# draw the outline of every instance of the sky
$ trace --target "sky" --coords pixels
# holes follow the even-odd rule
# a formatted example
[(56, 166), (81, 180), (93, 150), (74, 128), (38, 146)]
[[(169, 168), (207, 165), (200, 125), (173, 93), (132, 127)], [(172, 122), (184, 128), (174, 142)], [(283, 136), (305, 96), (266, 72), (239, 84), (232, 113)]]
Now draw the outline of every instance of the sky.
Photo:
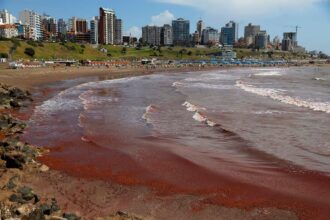
[(249, 23), (258, 24), (270, 34), (271, 38), (277, 36), (282, 37), (283, 32), (291, 31), (295, 31), (294, 26), (299, 25), (301, 28), (298, 33), (298, 38), (299, 44), (309, 50), (317, 50), (330, 54), (330, 0), (201, 0), (91, 0), (0, 0), (0, 9), (8, 9), (14, 16), (18, 17), (20, 11), (24, 9), (29, 9), (34, 10), (41, 14), (44, 13), (56, 18), (63, 18), (67, 19), (74, 16), (89, 19), (98, 15), (98, 11), (99, 7), (111, 8), (115, 10), (117, 17), (122, 18), (124, 22), (124, 33), (140, 37), (141, 33), (141, 27), (145, 25), (162, 25), (166, 23), (170, 23), (173, 19), (182, 17), (191, 21), (191, 32), (194, 32), (196, 28), (196, 22), (200, 19), (204, 20), (206, 25), (214, 28), (219, 29), (231, 20), (236, 21), (239, 25), (239, 36), (244, 36), (244, 27)]

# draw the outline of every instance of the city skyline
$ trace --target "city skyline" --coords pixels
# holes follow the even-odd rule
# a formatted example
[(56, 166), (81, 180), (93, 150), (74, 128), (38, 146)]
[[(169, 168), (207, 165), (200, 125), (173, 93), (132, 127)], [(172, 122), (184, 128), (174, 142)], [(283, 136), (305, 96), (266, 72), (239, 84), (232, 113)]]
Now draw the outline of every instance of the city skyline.
[[(298, 25), (304, 27), (299, 30), (298, 40), (301, 46), (305, 46), (307, 50), (319, 50), (330, 54), (330, 47), (327, 42), (330, 36), (330, 31), (326, 27), (330, 25), (329, 6), (329, 1), (319, 0), (308, 0), (300, 1), (300, 5), (299, 9), (291, 11), (289, 16), (288, 11), (283, 9), (284, 3), (281, 1), (266, 6), (259, 1), (260, 6), (257, 7), (259, 11), (264, 11), (264, 13), (249, 14), (243, 10), (234, 11), (232, 15), (228, 15), (230, 11), (236, 8), (230, 3), (226, 10), (220, 8), (217, 16), (210, 8), (211, 6), (216, 7), (223, 1), (206, 0), (206, 4), (196, 8), (196, 1), (190, 0), (170, 1), (172, 0), (144, 0), (137, 2), (129, 0), (120, 1), (107, 1), (103, 0), (93, 3), (85, 0), (79, 1), (80, 5), (79, 10), (73, 9), (78, 1), (73, 1), (63, 4), (63, 0), (45, 3), (40, 0), (6, 0), (0, 4), (0, 8), (9, 10), (17, 18), (20, 11), (27, 8), (35, 11), (41, 14), (45, 13), (58, 19), (63, 18), (67, 19), (74, 16), (88, 19), (89, 20), (98, 15), (98, 7), (105, 7), (114, 9), (118, 15), (124, 22), (124, 34), (129, 34), (141, 36), (141, 28), (146, 25), (156, 25), (171, 24), (171, 21), (181, 17), (191, 21), (191, 25), (190, 32), (193, 33), (196, 29), (195, 25), (201, 17), (204, 21), (205, 25), (212, 27), (218, 30), (231, 20), (238, 22), (239, 26), (239, 37), (244, 36), (244, 27), (250, 23), (261, 25), (270, 34), (272, 39), (276, 36), (282, 37), (283, 32), (295, 31), (293, 26)], [(293, 1), (287, 4), (288, 7), (297, 7), (299, 1)], [(258, 1), (248, 0), (247, 2), (258, 4)], [(141, 6), (143, 4), (143, 10), (135, 10)], [(247, 11), (252, 9), (244, 4)], [(243, 4), (242, 1), (237, 0), (234, 2)], [(314, 18), (309, 19), (306, 13)], [(281, 18), (286, 14), (286, 19)], [(271, 13), (269, 7), (273, 7)], [(321, 34), (315, 35), (316, 31)], [(127, 7), (128, 3), (131, 7)]]

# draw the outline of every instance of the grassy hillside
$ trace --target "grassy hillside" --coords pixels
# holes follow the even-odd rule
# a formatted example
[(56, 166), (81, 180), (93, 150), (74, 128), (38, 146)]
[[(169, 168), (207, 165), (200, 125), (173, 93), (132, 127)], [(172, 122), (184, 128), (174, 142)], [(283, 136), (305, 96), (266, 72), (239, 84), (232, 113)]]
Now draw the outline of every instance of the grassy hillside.
[[(22, 59), (30, 59), (32, 58), (24, 53), (26, 48), (33, 48), (35, 52), (34, 59), (42, 60), (59, 59), (91, 60), (125, 59), (138, 59), (155, 57), (159, 59), (187, 59), (191, 60), (204, 59), (210, 59), (212, 54), (219, 52), (219, 49), (215, 48), (194, 48), (172, 47), (165, 47), (157, 48), (143, 47), (139, 49), (133, 48), (125, 48), (121, 46), (100, 45), (99, 48), (89, 44), (65, 43), (40, 43), (25, 41), (12, 41), (9, 40), (5, 41), (0, 41), (0, 53), (8, 53), (13, 60)], [(268, 58), (268, 53), (255, 52), (247, 49), (236, 49), (237, 57), (245, 57)], [(275, 52), (273, 55), (274, 58), (294, 58), (297, 56), (284, 52)], [(105, 48), (109, 52), (105, 53), (100, 51), (101, 48)]]

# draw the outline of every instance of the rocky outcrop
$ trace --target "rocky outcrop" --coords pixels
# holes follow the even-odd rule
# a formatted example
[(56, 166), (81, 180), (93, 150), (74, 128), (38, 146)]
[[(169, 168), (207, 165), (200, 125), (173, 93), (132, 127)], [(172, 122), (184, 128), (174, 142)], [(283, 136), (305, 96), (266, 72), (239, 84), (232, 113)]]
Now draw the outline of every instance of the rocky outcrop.
[(0, 108), (5, 109), (18, 108), (24, 106), (25, 106), (30, 102), (32, 101), (31, 95), (28, 91), (24, 91), (18, 88), (5, 85), (0, 83)]
[(70, 213), (62, 213), (62, 212), (55, 198), (43, 198), (42, 202), (38, 195), (34, 191), (33, 189), (27, 186), (22, 186), (21, 179), (23, 175), (29, 172), (48, 172), (49, 168), (45, 165), (36, 162), (36, 158), (46, 152), (45, 150), (21, 141), (19, 136), (27, 126), (23, 121), (14, 118), (8, 114), (9, 110), (14, 110), (26, 105), (33, 100), (30, 93), (17, 88), (0, 84), (0, 189), (0, 219), (23, 219), (34, 220), (53, 219), (76, 220), (81, 219), (76, 214)]

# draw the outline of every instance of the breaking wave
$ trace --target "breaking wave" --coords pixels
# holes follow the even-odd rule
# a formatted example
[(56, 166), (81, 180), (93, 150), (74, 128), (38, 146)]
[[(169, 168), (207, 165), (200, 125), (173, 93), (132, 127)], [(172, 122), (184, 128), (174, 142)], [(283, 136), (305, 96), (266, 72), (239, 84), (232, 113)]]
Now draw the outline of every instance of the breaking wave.
[(147, 124), (151, 124), (152, 123), (151, 121), (150, 114), (156, 111), (157, 110), (156, 106), (152, 105), (148, 105), (150, 106), (146, 107), (145, 113), (143, 114), (142, 119), (144, 119), (145, 120)]
[(271, 71), (267, 72), (263, 72), (254, 74), (254, 76), (282, 76), (282, 74), (280, 72), (276, 71)]
[(207, 124), (208, 126), (213, 127), (217, 126), (218, 125), (214, 122), (208, 119), (204, 114), (199, 111), (203, 110), (207, 110), (205, 108), (196, 106), (196, 105), (189, 103), (191, 102), (186, 101), (186, 102), (181, 105), (184, 106), (187, 108), (187, 111), (194, 112), (196, 112), (195, 113), (192, 118), (197, 121), (203, 123)]
[(308, 108), (315, 111), (320, 111), (328, 113), (330, 113), (330, 102), (316, 102), (304, 100), (300, 99), (300, 98), (288, 96), (283, 94), (283, 92), (279, 90), (267, 88), (258, 88), (252, 85), (245, 84), (241, 81), (236, 81), (236, 86), (245, 91), (248, 92), (262, 96), (271, 98), (274, 100), (280, 101), (280, 102), (293, 105), (300, 107), (303, 107)]

